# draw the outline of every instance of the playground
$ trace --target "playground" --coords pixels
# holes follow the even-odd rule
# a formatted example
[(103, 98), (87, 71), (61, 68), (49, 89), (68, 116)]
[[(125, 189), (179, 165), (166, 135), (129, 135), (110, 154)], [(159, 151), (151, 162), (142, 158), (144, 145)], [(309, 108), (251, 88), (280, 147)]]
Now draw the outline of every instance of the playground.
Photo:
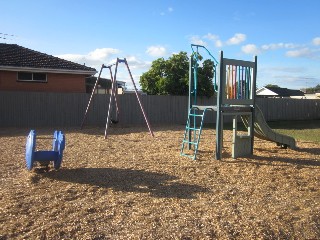
[[(279, 148), (272, 142), (256, 138), (253, 152), (253, 156), (233, 158), (231, 152), (232, 130), (224, 130), (224, 142), (221, 160), (214, 160), (215, 129), (203, 128), (201, 142), (196, 161), (180, 156), (180, 147), (185, 125), (173, 125), (171, 126), (153, 126), (155, 137), (151, 136), (145, 126), (129, 128), (117, 126), (109, 129), (108, 141), (103, 138), (104, 128), (63, 129), (66, 139), (66, 147), (61, 168), (57, 171), (51, 166), (48, 172), (44, 169), (36, 167), (30, 171), (26, 170), (25, 159), (26, 137), (31, 129), (0, 128), (0, 174), (1, 178), (0, 199), (1, 212), (0, 239), (244, 239), (316, 239), (320, 237), (319, 179), (320, 173), (320, 148), (319, 143), (297, 139), (297, 150)], [(52, 128), (39, 128), (36, 133), (42, 137), (52, 137)], [(38, 139), (37, 145), (41, 150), (50, 147), (52, 140)]]
[[(134, 82), (127, 60), (117, 58), (116, 63), (108, 66), (102, 65), (83, 118), (81, 127), (55, 130), (52, 138), (52, 129), (42, 127), (35, 130), (20, 128), (0, 128), (1, 216), (0, 239), (216, 239), (320, 239), (319, 178), (320, 174), (319, 121), (315, 120), (316, 139), (306, 140), (302, 132), (297, 135), (275, 130), (268, 125), (261, 110), (255, 100), (257, 57), (252, 62), (225, 58), (221, 50), (219, 63), (204, 46), (191, 44), (192, 52), (189, 67), (189, 80), (188, 113), (186, 125), (171, 124), (151, 126)], [(117, 89), (117, 70), (120, 63), (125, 64), (134, 87), (137, 101), (146, 126), (127, 126), (120, 123)], [(105, 129), (84, 126), (102, 69), (109, 69), (112, 84), (108, 107)], [(204, 50), (213, 60), (213, 87), (217, 94), (217, 104), (199, 105), (197, 90), (198, 82), (199, 50)], [(209, 113), (216, 113), (215, 127), (205, 127), (204, 120)], [(111, 69), (115, 65), (114, 76)], [(311, 128), (310, 122), (305, 126)]]

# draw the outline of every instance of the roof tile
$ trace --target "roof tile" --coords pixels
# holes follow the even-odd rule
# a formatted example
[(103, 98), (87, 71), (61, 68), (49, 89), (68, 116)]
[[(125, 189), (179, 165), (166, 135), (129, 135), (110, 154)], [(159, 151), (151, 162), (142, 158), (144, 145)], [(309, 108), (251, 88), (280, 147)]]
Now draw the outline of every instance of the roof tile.
[(78, 71), (76, 70), (87, 71), (96, 71), (96, 69), (79, 64), (56, 57), (20, 46), (16, 44), (10, 44), (0, 43), (0, 66), (20, 67), (39, 68), (43, 69), (47, 68), (50, 69), (73, 70)]
[(280, 96), (284, 97), (297, 96), (304, 96), (304, 93), (302, 91), (298, 90), (289, 89), (285, 88), (275, 87), (264, 87), (272, 91)]

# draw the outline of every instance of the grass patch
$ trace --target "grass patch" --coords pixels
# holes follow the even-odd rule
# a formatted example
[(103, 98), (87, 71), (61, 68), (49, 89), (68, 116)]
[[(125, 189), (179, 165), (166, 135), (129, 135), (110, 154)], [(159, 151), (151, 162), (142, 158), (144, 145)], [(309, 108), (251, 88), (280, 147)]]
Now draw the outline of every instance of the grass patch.
[(295, 139), (307, 141), (311, 141), (320, 143), (320, 120), (311, 120), (307, 121), (286, 121), (268, 122), (269, 126), (276, 131), (280, 133), (294, 137)]
[[(298, 140), (317, 142), (320, 143), (320, 120), (308, 120), (300, 121), (302, 120), (298, 120), (296, 121), (274, 121), (268, 122), (269, 127), (279, 133), (291, 136)], [(224, 124), (224, 129), (227, 130), (232, 130), (233, 127), (231, 122)], [(241, 131), (246, 131), (246, 129), (242, 122), (238, 122), (238, 130)], [(211, 128), (215, 129), (215, 124), (205, 124), (205, 127)]]

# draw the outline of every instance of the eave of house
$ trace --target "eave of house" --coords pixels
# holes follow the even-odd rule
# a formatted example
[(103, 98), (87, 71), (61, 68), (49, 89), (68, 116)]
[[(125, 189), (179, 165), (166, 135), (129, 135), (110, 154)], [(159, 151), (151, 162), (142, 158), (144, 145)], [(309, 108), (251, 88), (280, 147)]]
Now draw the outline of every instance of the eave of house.
[(22, 67), (4, 66), (0, 66), (0, 70), (3, 71), (13, 71), (20, 72), (18, 71), (29, 72), (54, 73), (74, 74), (83, 75), (93, 75), (97, 73), (97, 71), (91, 71), (79, 70), (61, 69), (40, 68)]
[(256, 95), (269, 96), (278, 96), (278, 94), (264, 87), (262, 88), (258, 90), (257, 89)]

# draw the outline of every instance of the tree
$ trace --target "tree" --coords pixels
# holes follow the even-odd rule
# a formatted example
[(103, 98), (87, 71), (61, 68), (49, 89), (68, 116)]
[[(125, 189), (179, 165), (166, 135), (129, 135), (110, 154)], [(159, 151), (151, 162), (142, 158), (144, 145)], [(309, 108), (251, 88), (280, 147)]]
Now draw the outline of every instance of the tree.
[(143, 74), (140, 78), (140, 84), (142, 88), (142, 90), (148, 94), (154, 95), (158, 94), (162, 94), (160, 93), (163, 92), (161, 85), (163, 85), (164, 80), (166, 71), (165, 68), (166, 63), (164, 59), (160, 58), (152, 62), (152, 65), (149, 71)]
[(213, 79), (214, 75), (213, 68), (214, 67), (213, 65), (214, 63), (210, 60), (208, 59), (204, 61), (202, 67), (198, 69), (198, 94), (199, 96), (203, 96), (210, 97), (214, 95)]
[(320, 92), (320, 84), (316, 85), (315, 87), (307, 88), (306, 89), (306, 93), (316, 93)]
[(280, 86), (273, 84), (268, 84), (264, 86), (268, 88), (269, 87), (276, 88), (280, 88)]
[[(148, 94), (155, 95), (187, 95), (189, 86), (189, 59), (186, 52), (182, 52), (173, 55), (167, 60), (162, 59), (164, 58), (160, 58), (152, 62), (151, 68), (140, 77), (140, 83), (142, 90)], [(208, 97), (212, 96), (214, 92), (212, 84), (213, 70), (212, 71), (213, 63), (211, 60), (205, 60), (202, 65), (202, 66), (198, 68), (198, 95), (206, 96)]]

